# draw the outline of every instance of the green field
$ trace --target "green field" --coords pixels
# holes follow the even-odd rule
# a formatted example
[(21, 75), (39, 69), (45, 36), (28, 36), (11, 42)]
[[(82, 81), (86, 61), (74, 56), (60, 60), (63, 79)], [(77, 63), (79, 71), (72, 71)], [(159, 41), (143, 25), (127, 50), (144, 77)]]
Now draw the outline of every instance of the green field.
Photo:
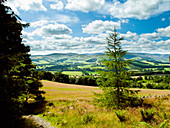
[[(65, 54), (56, 53), (56, 54), (47, 55), (43, 56), (39, 55), (40, 56), (31, 56), (33, 63), (37, 65), (37, 70), (40, 71), (62, 72), (69, 75), (79, 75), (77, 76), (85, 75), (85, 71), (87, 73), (92, 72), (96, 72), (96, 70), (106, 70), (101, 61), (104, 56), (104, 54), (75, 54), (71, 53)], [(125, 69), (130, 70), (134, 70), (140, 73), (156, 72), (160, 72), (160, 71), (164, 72), (166, 71), (170, 71), (170, 68), (169, 55), (158, 55), (142, 53), (128, 53), (125, 57), (125, 59), (133, 59), (133, 62)], [(92, 74), (96, 75), (93, 73), (92, 73)]]
[(61, 73), (66, 74), (72, 76), (82, 76), (83, 73), (80, 71), (64, 71)]

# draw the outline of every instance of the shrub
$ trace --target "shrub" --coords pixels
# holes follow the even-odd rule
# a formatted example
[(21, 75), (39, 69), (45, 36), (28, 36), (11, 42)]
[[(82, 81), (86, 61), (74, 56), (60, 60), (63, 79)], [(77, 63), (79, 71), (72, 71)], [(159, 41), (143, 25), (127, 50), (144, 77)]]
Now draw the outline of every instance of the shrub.
[(94, 120), (94, 115), (90, 114), (86, 113), (88, 114), (84, 114), (82, 117), (82, 120), (83, 124), (86, 124)]
[(143, 84), (140, 82), (138, 82), (138, 86), (139, 88), (143, 88)]
[(125, 112), (127, 111), (119, 111), (121, 112), (117, 111), (115, 113), (121, 122), (122, 122), (126, 120), (125, 116)]
[(59, 73), (55, 73), (54, 76), (55, 76), (55, 80), (56, 82), (69, 83), (69, 76), (65, 74)]
[(147, 83), (146, 86), (147, 88), (152, 89), (153, 87), (153, 85), (149, 83)]
[(77, 79), (73, 77), (69, 77), (69, 83), (71, 84), (75, 84), (76, 80)]
[[(166, 120), (160, 124), (159, 127), (160, 128), (167, 128), (167, 121), (169, 120)], [(149, 128), (153, 128), (151, 125), (145, 122), (141, 122), (139, 123), (143, 124)]]
[(44, 72), (44, 74), (43, 79), (52, 81), (54, 77), (54, 74), (50, 72)]
[(148, 109), (144, 110), (140, 109), (140, 112), (142, 116), (142, 120), (146, 122), (149, 122), (154, 118), (155, 112), (153, 109)]
[(168, 128), (166, 127), (167, 125), (168, 120), (166, 120), (160, 124), (159, 128)]

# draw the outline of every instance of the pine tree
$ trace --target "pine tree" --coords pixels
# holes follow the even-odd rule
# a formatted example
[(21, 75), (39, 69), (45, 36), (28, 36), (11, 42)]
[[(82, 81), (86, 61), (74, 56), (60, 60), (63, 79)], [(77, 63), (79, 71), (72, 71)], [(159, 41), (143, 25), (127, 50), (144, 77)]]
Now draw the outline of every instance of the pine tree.
[[(18, 118), (22, 116), (20, 115), (34, 113), (34, 111), (33, 106), (35, 108), (39, 107), (41, 108), (44, 102), (44, 97), (43, 99), (42, 94), (45, 92), (38, 89), (43, 86), (42, 85), (40, 81), (35, 77), (32, 76), (32, 73), (35, 69), (35, 65), (33, 65), (29, 54), (27, 53), (31, 50), (29, 46), (25, 46), (22, 42), (21, 32), (23, 28), (28, 26), (28, 24), (22, 24), (19, 17), (18, 16), (14, 14), (10, 7), (4, 5), (5, 0), (0, 0), (0, 111), (2, 119), (0, 121), (3, 123), (4, 120), (7, 121), (11, 120), (11, 118)], [(27, 101), (31, 99), (32, 99), (32, 103), (31, 103)]]
[(130, 72), (124, 69), (130, 64), (131, 60), (125, 60), (124, 57), (125, 56), (127, 51), (121, 49), (121, 40), (122, 42), (123, 38), (118, 38), (118, 34), (115, 29), (114, 33), (110, 34), (108, 38), (107, 37), (108, 48), (107, 46), (107, 51), (105, 52), (106, 56), (102, 61), (105, 66), (107, 69), (107, 71), (100, 71), (101, 76), (98, 80), (98, 83), (103, 91), (103, 93), (102, 95), (98, 94), (97, 95), (101, 98), (97, 99), (95, 99), (103, 105), (109, 107), (118, 107), (116, 108), (124, 107), (128, 105), (133, 104), (132, 101), (132, 94), (134, 94), (134, 91), (129, 90), (128, 88), (130, 84), (128, 80), (130, 77)]

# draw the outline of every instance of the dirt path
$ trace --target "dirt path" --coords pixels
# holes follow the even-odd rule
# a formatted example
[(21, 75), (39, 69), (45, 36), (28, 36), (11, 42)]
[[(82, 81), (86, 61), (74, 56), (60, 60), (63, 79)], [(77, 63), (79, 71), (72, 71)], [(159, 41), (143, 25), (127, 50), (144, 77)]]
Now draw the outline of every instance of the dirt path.
[(35, 115), (29, 115), (27, 116), (23, 116), (23, 118), (29, 120), (34, 124), (34, 128), (54, 128), (54, 127), (50, 125), (52, 124), (48, 122), (44, 119)]

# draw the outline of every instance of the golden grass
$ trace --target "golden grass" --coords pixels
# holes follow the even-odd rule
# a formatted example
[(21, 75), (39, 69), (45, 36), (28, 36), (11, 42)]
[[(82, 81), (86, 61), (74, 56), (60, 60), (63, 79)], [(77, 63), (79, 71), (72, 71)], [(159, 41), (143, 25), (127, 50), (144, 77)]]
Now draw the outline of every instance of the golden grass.
[[(52, 100), (60, 98), (74, 98), (79, 99), (83, 98), (88, 99), (86, 98), (92, 99), (93, 95), (93, 92), (100, 93), (102, 92), (99, 87), (87, 86), (81, 85), (69, 84), (54, 82), (48, 81), (44, 81), (43, 79), (42, 84), (44, 85), (42, 89), (47, 92), (45, 93), (46, 98)], [(147, 95), (166, 95), (170, 94), (170, 90), (165, 90), (149, 89), (134, 89), (136, 90), (140, 90), (139, 94), (140, 96)]]
[[(142, 118), (141, 113), (140, 115), (139, 109), (146, 109), (146, 107), (142, 107), (128, 108), (125, 109), (125, 113), (126, 121), (122, 122), (120, 122), (119, 118), (116, 116), (115, 111), (119, 111), (121, 110), (111, 109), (107, 109), (103, 107), (95, 106), (92, 101), (93, 97), (93, 92), (101, 93), (102, 92), (100, 88), (96, 87), (77, 85), (73, 85), (61, 83), (46, 81), (42, 81), (42, 82), (44, 86), (42, 89), (46, 91), (46, 92), (45, 96), (48, 101), (53, 103), (52, 107), (47, 105), (47, 111), (43, 114), (46, 116), (40, 115), (40, 116), (44, 118), (53, 124), (53, 126), (65, 128), (71, 128), (69, 127), (78, 128), (147, 128), (146, 124), (141, 124)], [(145, 99), (144, 103), (147, 104), (151, 104), (154, 106), (150, 107), (156, 111), (156, 113), (153, 120), (149, 124), (154, 128), (158, 128), (161, 123), (166, 119), (170, 117), (170, 97), (164, 97), (162, 98), (149, 98)], [(139, 94), (140, 96), (145, 95), (165, 95), (170, 94), (170, 90), (166, 90), (144, 89), (140, 89), (141, 91)], [(165, 118), (164, 113), (166, 113), (167, 118)], [(168, 122), (168, 125), (170, 125), (170, 122)], [(50, 114), (47, 113), (50, 112)]]
[(98, 93), (103, 92), (97, 87), (86, 86), (78, 85), (74, 85), (62, 83), (47, 81), (42, 81), (43, 86), (44, 85), (42, 89), (47, 92), (46, 93), (45, 96), (47, 100), (54, 100), (52, 101), (59, 99), (67, 98), (76, 99), (88, 99), (92, 97), (93, 96), (93, 92), (97, 92)]

